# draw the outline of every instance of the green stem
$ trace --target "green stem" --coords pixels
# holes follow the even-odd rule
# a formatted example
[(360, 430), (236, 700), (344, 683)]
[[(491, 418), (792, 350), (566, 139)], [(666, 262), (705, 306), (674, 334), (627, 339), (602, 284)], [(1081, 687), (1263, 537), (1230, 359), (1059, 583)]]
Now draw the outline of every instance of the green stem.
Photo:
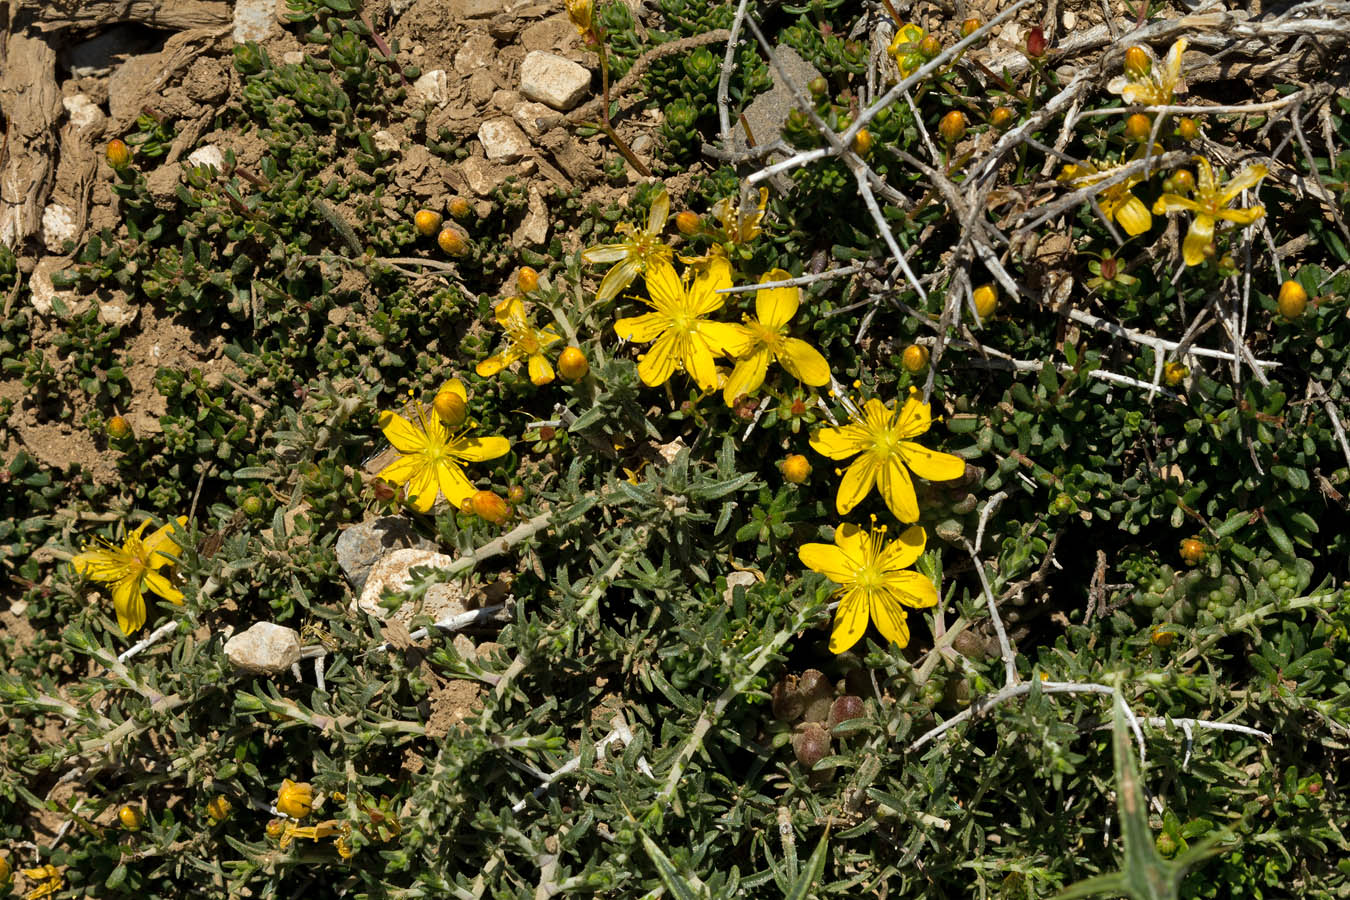
[(626, 142), (621, 139), (613, 127), (610, 118), (610, 92), (609, 65), (604, 42), (600, 40), (596, 45), (601, 66), (602, 82), (602, 120), (599, 126), (606, 134), (632, 168), (644, 177), (652, 178), (652, 173), (635, 155)]

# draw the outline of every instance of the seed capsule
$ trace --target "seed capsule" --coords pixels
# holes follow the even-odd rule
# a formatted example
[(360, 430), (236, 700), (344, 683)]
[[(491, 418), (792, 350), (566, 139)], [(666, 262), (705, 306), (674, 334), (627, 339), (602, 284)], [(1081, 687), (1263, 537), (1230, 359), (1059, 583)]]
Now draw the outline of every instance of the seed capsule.
[(1026, 40), (1025, 49), (1026, 55), (1033, 60), (1039, 59), (1044, 56), (1048, 48), (1048, 42), (1041, 26), (1034, 26), (1029, 32)]

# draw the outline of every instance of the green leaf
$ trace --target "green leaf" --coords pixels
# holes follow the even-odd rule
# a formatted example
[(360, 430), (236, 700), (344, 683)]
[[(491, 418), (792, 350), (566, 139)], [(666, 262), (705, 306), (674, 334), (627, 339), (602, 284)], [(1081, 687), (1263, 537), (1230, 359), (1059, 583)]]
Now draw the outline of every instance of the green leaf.
[(708, 896), (706, 889), (697, 887), (677, 871), (671, 861), (645, 832), (641, 832), (643, 846), (657, 871), (657, 875), (675, 900), (698, 900)]
[(811, 895), (811, 889), (823, 872), (829, 835), (827, 828), (808, 861), (805, 868), (785, 895), (785, 900), (804, 900)]

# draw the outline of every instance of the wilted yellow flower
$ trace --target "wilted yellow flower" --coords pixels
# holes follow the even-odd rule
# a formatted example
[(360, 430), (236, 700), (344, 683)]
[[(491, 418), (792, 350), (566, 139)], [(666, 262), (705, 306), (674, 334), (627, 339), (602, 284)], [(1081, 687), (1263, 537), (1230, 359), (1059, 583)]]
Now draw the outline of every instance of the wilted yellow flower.
[(72, 559), (72, 564), (79, 574), (93, 580), (112, 584), (112, 594), (119, 625), (124, 634), (130, 635), (142, 627), (147, 616), (143, 590), (147, 588), (172, 603), (182, 604), (184, 597), (158, 570), (173, 563), (171, 556), (179, 552), (179, 545), (169, 536), (186, 525), (187, 517), (182, 516), (158, 529), (146, 540), (141, 537), (149, 522), (144, 522), (128, 535), (120, 549), (104, 540), (104, 548), (82, 552)]
[(536, 330), (526, 313), (522, 298), (513, 296), (505, 299), (495, 306), (495, 316), (498, 324), (506, 333), (506, 347), (502, 352), (479, 363), (476, 367), (476, 373), (481, 377), (490, 377), (523, 358), (527, 359), (530, 380), (539, 387), (554, 381), (554, 371), (543, 350), (563, 338), (554, 331), (551, 325)]
[(24, 894), (25, 900), (40, 900), (45, 897), (51, 896), (63, 889), (64, 885), (63, 873), (53, 865), (47, 864), (39, 867), (21, 870), (24, 876), (37, 885)]
[(712, 208), (712, 213), (719, 221), (722, 240), (735, 245), (747, 244), (762, 234), (762, 224), (765, 214), (769, 192), (767, 188), (760, 187), (757, 205), (752, 208), (748, 206), (742, 208), (734, 197), (725, 197), (717, 201)]
[(965, 471), (965, 460), (952, 454), (931, 450), (909, 440), (928, 431), (932, 423), (930, 406), (920, 400), (916, 389), (911, 388), (909, 397), (898, 411), (873, 398), (869, 400), (847, 426), (822, 428), (809, 440), (812, 448), (826, 457), (838, 460), (859, 454), (844, 474), (837, 496), (836, 508), (839, 514), (848, 514), (876, 485), (892, 514), (902, 522), (916, 522), (920, 515), (910, 471), (928, 480), (943, 481), (960, 477)]
[(223, 821), (228, 818), (232, 810), (232, 804), (226, 796), (222, 795), (215, 795), (208, 803), (206, 809), (207, 814), (214, 822), (218, 823)]
[(1126, 103), (1161, 106), (1171, 105), (1176, 93), (1182, 93), (1186, 90), (1181, 77), (1182, 57), (1187, 46), (1186, 38), (1179, 38), (1172, 46), (1163, 64), (1159, 64), (1151, 48), (1142, 45), (1131, 47), (1127, 53), (1127, 64), (1125, 73), (1111, 80), (1107, 86), (1110, 92), (1120, 94)]
[(593, 0), (565, 0), (566, 10), (569, 18), (576, 28), (579, 34), (584, 38), (592, 31), (594, 6)]
[(908, 570), (923, 552), (926, 541), (925, 530), (918, 526), (909, 527), (896, 540), (886, 543), (886, 527), (866, 531), (845, 522), (836, 528), (834, 544), (808, 543), (799, 547), (799, 559), (809, 568), (822, 574), (839, 585), (840, 604), (836, 611), (829, 647), (836, 654), (846, 652), (861, 638), (870, 619), (889, 642), (905, 648), (910, 640), (905, 607), (924, 608), (936, 606), (939, 598), (936, 588), (928, 578), (917, 572)]
[(646, 301), (653, 311), (640, 316), (619, 319), (614, 326), (620, 339), (654, 343), (639, 360), (638, 373), (644, 383), (652, 387), (664, 383), (677, 368), (684, 368), (702, 390), (711, 391), (717, 388), (716, 356), (738, 355), (748, 340), (740, 327), (729, 323), (707, 321), (703, 317), (723, 307), (723, 297), (715, 292), (731, 285), (730, 263), (724, 258), (713, 257), (687, 289), (668, 262), (660, 261), (647, 272), (646, 281), (650, 300)]
[(309, 815), (312, 810), (314, 799), (312, 786), (308, 783), (297, 783), (285, 778), (279, 790), (275, 805), (278, 812), (294, 819), (302, 819)]
[[(743, 319), (744, 324), (737, 326), (744, 335), (744, 345), (739, 354), (739, 358), (724, 388), (724, 400), (729, 407), (741, 396), (752, 394), (762, 385), (770, 362), (777, 362), (799, 381), (812, 386), (821, 386), (830, 382), (829, 364), (818, 351), (803, 340), (786, 335), (786, 325), (799, 309), (800, 287), (794, 286), (762, 289), (756, 292), (756, 318), (746, 315)], [(762, 276), (761, 283), (789, 280), (792, 276), (783, 269), (774, 269)]]
[[(1138, 172), (1121, 181), (1101, 189), (1095, 197), (1104, 215), (1109, 219), (1114, 219), (1129, 235), (1134, 236), (1147, 232), (1152, 226), (1152, 220), (1147, 206), (1132, 193), (1132, 188), (1146, 179), (1143, 172)], [(1099, 168), (1091, 162), (1064, 166), (1057, 180), (1068, 184), (1076, 190), (1097, 184), (1109, 178), (1122, 167)], [(1141, 148), (1133, 158), (1140, 159), (1145, 149)], [(1155, 152), (1161, 152), (1162, 148), (1155, 145)]]
[(927, 59), (921, 51), (921, 45), (927, 35), (923, 28), (913, 24), (905, 24), (899, 29), (888, 48), (888, 52), (894, 59), (897, 65), (902, 79), (906, 78), (920, 67)]
[[(500, 457), (509, 451), (511, 443), (504, 437), (471, 438), (466, 435), (475, 425), (471, 421), (461, 431), (451, 432), (439, 417), (424, 409), (421, 403), (414, 403), (418, 424), (414, 424), (397, 413), (385, 412), (381, 418), (381, 427), (387, 439), (402, 456), (379, 472), (377, 476), (394, 484), (407, 485), (407, 495), (414, 508), (421, 513), (430, 510), (438, 494), (442, 494), (456, 508), (476, 490), (459, 465), (459, 461), (482, 462)], [(464, 385), (453, 378), (442, 390), (450, 390), (465, 399)]]
[(588, 248), (582, 254), (583, 260), (589, 263), (616, 263), (603, 278), (597, 294), (597, 301), (604, 302), (615, 297), (632, 282), (637, 275), (643, 274), (656, 263), (668, 263), (674, 252), (661, 238), (670, 209), (670, 198), (664, 187), (652, 202), (645, 231), (639, 231), (628, 223), (620, 223), (615, 229), (626, 238), (621, 241)]
[(1196, 184), (1192, 199), (1165, 192), (1152, 207), (1155, 214), (1185, 210), (1195, 214), (1183, 243), (1183, 256), (1187, 266), (1197, 265), (1205, 259), (1212, 244), (1216, 220), (1221, 219), (1241, 225), (1250, 224), (1265, 215), (1264, 207), (1259, 205), (1247, 208), (1231, 209), (1227, 208), (1241, 192), (1258, 184), (1267, 174), (1266, 166), (1257, 164), (1249, 165), (1239, 172), (1220, 189), (1207, 158), (1196, 156)]

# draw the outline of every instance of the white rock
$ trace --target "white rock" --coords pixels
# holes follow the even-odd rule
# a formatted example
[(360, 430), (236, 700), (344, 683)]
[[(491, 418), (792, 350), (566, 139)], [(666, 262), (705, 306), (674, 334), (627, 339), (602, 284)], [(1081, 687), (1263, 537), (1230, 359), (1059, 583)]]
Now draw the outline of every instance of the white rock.
[(751, 587), (759, 581), (754, 572), (743, 570), (735, 570), (726, 575), (726, 588), (723, 595), (724, 602), (731, 603), (734, 599), (734, 591), (737, 586)]
[(527, 213), (521, 224), (512, 236), (516, 246), (542, 246), (547, 242), (549, 226), (549, 212), (541, 193), (536, 188), (531, 188), (529, 198)]
[(215, 168), (218, 173), (225, 170), (225, 161), (223, 153), (218, 146), (211, 144), (206, 144), (194, 150), (187, 158), (188, 163), (194, 167), (203, 166)]
[(443, 105), (448, 98), (447, 76), (445, 70), (435, 69), (423, 73), (414, 83), (412, 87), (413, 94), (423, 102), (428, 104)]
[(568, 110), (576, 106), (590, 92), (591, 74), (586, 68), (563, 57), (543, 51), (535, 50), (527, 55), (521, 66), (521, 91), (527, 98), (541, 102), (557, 110)]
[(459, 74), (467, 76), (477, 71), (484, 70), (494, 65), (498, 56), (498, 49), (495, 41), (489, 34), (475, 33), (466, 37), (463, 44), (454, 57), (454, 68)]
[(60, 204), (51, 204), (44, 208), (42, 219), (42, 231), (44, 243), (48, 250), (54, 253), (59, 253), (63, 251), (67, 242), (76, 239), (77, 227), (73, 213), (69, 208)]
[(487, 160), (508, 163), (518, 160), (530, 149), (529, 140), (510, 118), (499, 118), (483, 122), (478, 131), (478, 136), (483, 145)]
[(243, 43), (251, 40), (260, 42), (266, 38), (273, 27), (277, 25), (277, 16), (282, 0), (237, 0), (234, 7), (233, 30), (233, 38), (236, 43)]
[(282, 63), (289, 65), (298, 65), (304, 62), (305, 54), (301, 51), (297, 50), (285, 51), (282, 57)]
[(35, 311), (42, 315), (51, 315), (56, 311), (54, 305), (57, 300), (62, 304), (66, 315), (80, 312), (87, 308), (88, 300), (82, 299), (73, 291), (56, 291), (50, 272), (63, 268), (61, 260), (54, 257), (47, 257), (38, 262), (29, 279), (30, 301)]
[(138, 309), (123, 302), (99, 303), (98, 316), (98, 321), (104, 324), (114, 326), (124, 326), (129, 325), (137, 318)]
[(388, 611), (379, 605), (380, 596), (387, 590), (396, 592), (408, 589), (413, 583), (411, 571), (414, 567), (444, 569), (449, 568), (455, 561), (454, 557), (428, 550), (413, 548), (401, 548), (383, 557), (371, 567), (357, 605), (359, 610), (381, 619), (388, 618)]
[(75, 94), (68, 97), (63, 98), (62, 103), (68, 115), (70, 123), (78, 129), (86, 129), (101, 123), (105, 117), (101, 109), (86, 94)]
[(538, 123), (540, 119), (548, 119), (556, 116), (555, 111), (541, 103), (532, 101), (519, 104), (512, 112), (513, 117), (529, 137), (536, 137), (541, 133)]
[(235, 668), (253, 674), (277, 674), (285, 671), (300, 661), (301, 645), (299, 634), (293, 629), (268, 622), (258, 622), (245, 631), (230, 638), (223, 647), (226, 657)]
[(398, 137), (388, 130), (378, 130), (372, 135), (376, 149), (386, 152), (398, 152), (401, 148), (401, 143)]

